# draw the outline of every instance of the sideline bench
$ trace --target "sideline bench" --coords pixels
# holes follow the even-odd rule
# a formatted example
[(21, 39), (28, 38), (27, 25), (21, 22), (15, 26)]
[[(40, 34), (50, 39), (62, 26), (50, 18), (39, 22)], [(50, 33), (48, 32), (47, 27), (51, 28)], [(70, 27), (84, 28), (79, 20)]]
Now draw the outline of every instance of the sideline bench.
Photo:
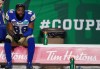
[[(34, 65), (35, 64), (58, 64), (56, 65), (63, 64), (68, 64), (71, 62), (69, 61), (71, 57), (74, 57), (75, 59), (75, 64), (100, 64), (100, 52), (99, 54), (100, 50), (100, 45), (90, 45), (82, 44), (84, 45), (80, 44), (50, 44), (46, 45), (40, 44), (36, 44), (35, 52), (33, 60)], [(26, 63), (27, 59), (27, 48), (26, 48), (22, 46), (19, 46), (15, 48), (12, 52), (12, 60), (13, 58), (12, 62), (15, 63)], [(4, 63), (6, 62), (4, 50), (4, 44), (0, 44), (0, 63)]]

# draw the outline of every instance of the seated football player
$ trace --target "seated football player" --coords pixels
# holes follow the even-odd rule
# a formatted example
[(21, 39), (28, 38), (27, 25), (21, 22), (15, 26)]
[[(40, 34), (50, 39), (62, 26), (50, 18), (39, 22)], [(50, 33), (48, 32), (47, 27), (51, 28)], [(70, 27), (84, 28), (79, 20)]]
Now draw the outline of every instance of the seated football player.
[(5, 0), (0, 0), (0, 43), (4, 41), (6, 36), (6, 25), (4, 23), (5, 17), (4, 19), (5, 15), (4, 17), (4, 12), (2, 8), (4, 1)]
[(33, 69), (32, 64), (33, 54), (34, 56), (35, 43), (33, 33), (33, 28), (35, 17), (35, 13), (29, 10), (25, 10), (25, 5), (23, 4), (17, 4), (15, 10), (13, 9), (9, 10), (6, 14), (7, 24), (7, 29), (8, 35), (7, 35), (5, 40), (5, 44), (4, 46), (6, 55), (7, 63), (5, 68), (8, 69), (12, 69), (12, 65), (11, 50), (12, 48), (11, 43), (14, 41), (19, 44), (22, 45), (23, 45), (24, 42), (27, 42), (28, 46), (27, 49), (28, 47), (28, 52), (27, 63), (26, 68), (29, 69)]

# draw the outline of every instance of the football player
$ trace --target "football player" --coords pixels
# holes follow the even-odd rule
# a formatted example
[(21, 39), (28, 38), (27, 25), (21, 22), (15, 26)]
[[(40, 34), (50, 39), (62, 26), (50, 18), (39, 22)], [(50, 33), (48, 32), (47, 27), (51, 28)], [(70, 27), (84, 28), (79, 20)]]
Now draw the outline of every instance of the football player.
[(4, 41), (6, 36), (6, 25), (4, 23), (5, 19), (4, 14), (4, 12), (2, 8), (4, 1), (5, 0), (0, 0), (0, 42)]
[(6, 14), (7, 24), (7, 29), (8, 35), (6, 36), (4, 48), (5, 48), (6, 57), (7, 61), (7, 64), (5, 68), (8, 69), (12, 69), (12, 64), (11, 51), (12, 47), (11, 46), (11, 42), (14, 41), (17, 43), (21, 44), (22, 46), (25, 41), (26, 41), (28, 45), (28, 52), (27, 63), (27, 67), (25, 68), (29, 69), (33, 69), (32, 64), (33, 54), (34, 56), (35, 43), (34, 38), (32, 34), (33, 34), (33, 29), (35, 17), (35, 13), (29, 10), (25, 10), (25, 5), (23, 4), (17, 4), (15, 10), (13, 9), (9, 10)]

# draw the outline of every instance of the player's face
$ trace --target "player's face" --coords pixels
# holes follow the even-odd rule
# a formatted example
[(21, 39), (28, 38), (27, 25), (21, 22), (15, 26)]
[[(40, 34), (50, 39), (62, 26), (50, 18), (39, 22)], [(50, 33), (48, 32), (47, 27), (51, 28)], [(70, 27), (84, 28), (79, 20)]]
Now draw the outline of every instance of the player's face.
[(18, 13), (16, 14), (20, 16), (18, 17), (23, 17), (24, 13), (24, 8), (23, 7), (19, 7), (16, 12)]
[(0, 8), (1, 8), (4, 2), (5, 1), (0, 0)]

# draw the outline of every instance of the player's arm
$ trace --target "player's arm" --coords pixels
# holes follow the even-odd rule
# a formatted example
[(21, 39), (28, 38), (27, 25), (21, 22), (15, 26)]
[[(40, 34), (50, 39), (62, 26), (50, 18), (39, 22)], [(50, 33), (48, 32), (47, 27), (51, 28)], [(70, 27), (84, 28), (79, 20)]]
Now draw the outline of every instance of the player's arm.
[(11, 22), (8, 22), (7, 25), (7, 30), (9, 35), (13, 37), (15, 34), (13, 28), (13, 26)]
[(32, 21), (30, 24), (29, 22), (28, 29), (25, 33), (24, 33), (22, 38), (18, 41), (19, 44), (23, 44), (24, 40), (25, 42), (26, 37), (27, 37), (33, 34), (33, 28), (34, 24), (33, 26), (34, 23)]
[(11, 22), (11, 12), (10, 14), (11, 10), (9, 10), (6, 14), (7, 26), (7, 31), (10, 36), (14, 37), (15, 33), (13, 28), (13, 24)]
[(23, 44), (23, 43), (25, 40), (25, 38), (33, 34), (34, 23), (35, 19), (35, 14), (32, 13), (30, 18), (27, 31), (24, 33), (23, 32), (23, 36), (19, 41), (18, 40), (19, 44)]
[(33, 22), (30, 22), (28, 26), (28, 30), (22, 35), (25, 37), (29, 36), (33, 34), (33, 30), (34, 24)]
[(30, 22), (28, 26), (28, 30), (22, 35), (25, 37), (29, 36), (33, 34), (34, 23), (35, 19), (35, 15), (32, 11), (31, 14), (30, 21), (28, 22)]
[(6, 14), (7, 26), (7, 31), (10, 36), (16, 41), (14, 42), (18, 42), (19, 38), (19, 35), (18, 37), (14, 31), (13, 24), (11, 22), (10, 16), (8, 12)]
[(19, 44), (23, 44), (24, 40), (25, 42), (26, 37), (27, 37), (33, 34), (34, 22), (35, 18), (35, 14), (32, 13), (32, 17), (31, 15), (30, 20), (29, 22), (27, 31), (24, 33), (23, 32), (23, 36), (18, 42)]
[(10, 36), (14, 36), (15, 32), (14, 34), (13, 25), (11, 22), (11, 12), (10, 14), (11, 10), (9, 10), (6, 14), (7, 26), (7, 31)]
[(11, 22), (8, 22), (7, 25), (7, 30), (9, 35), (13, 38), (16, 43), (18, 43), (19, 39), (20, 39), (19, 36), (18, 37), (14, 31), (13, 26)]

